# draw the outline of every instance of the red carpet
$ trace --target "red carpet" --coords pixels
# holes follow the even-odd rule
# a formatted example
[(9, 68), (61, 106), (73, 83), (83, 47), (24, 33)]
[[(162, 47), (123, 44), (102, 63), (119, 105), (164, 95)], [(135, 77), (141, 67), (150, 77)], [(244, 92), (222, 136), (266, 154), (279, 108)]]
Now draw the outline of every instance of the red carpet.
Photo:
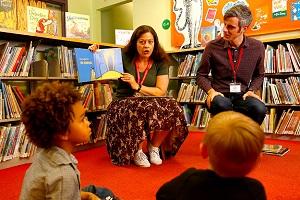
[[(79, 167), (81, 174), (82, 186), (92, 183), (99, 186), (105, 186), (113, 190), (122, 200), (151, 200), (155, 199), (155, 193), (160, 186), (165, 182), (189, 167), (207, 168), (207, 160), (203, 160), (199, 155), (199, 144), (202, 134), (200, 133), (191, 133), (175, 158), (166, 161), (160, 166), (152, 166), (147, 169), (140, 168), (133, 165), (125, 167), (118, 167), (111, 164), (104, 146), (89, 150), (76, 153), (75, 155), (79, 161)], [(292, 149), (283, 157), (279, 157), (263, 155), (260, 165), (249, 175), (258, 179), (264, 184), (267, 194), (269, 200), (300, 200), (300, 190), (299, 188), (300, 178), (299, 174), (300, 170), (300, 147), (299, 142), (276, 140), (267, 139), (266, 143), (276, 143), (281, 144)], [(0, 170), (0, 199), (18, 199), (22, 181), (25, 171), (29, 165), (24, 165), (3, 170)]]

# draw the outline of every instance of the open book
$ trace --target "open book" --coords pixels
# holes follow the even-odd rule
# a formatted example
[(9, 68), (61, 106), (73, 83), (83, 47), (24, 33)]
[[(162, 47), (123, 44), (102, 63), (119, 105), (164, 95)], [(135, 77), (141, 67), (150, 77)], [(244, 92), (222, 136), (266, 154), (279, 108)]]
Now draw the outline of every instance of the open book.
[(122, 56), (120, 48), (113, 48), (99, 49), (95, 52), (91, 52), (90, 50), (81, 48), (75, 48), (74, 50), (75, 54), (75, 58), (78, 72), (78, 82), (82, 83), (83, 82), (88, 82), (96, 80), (112, 80), (117, 79), (121, 77), (123, 72), (124, 72), (123, 67)]
[(262, 150), (263, 153), (266, 154), (281, 156), (285, 155), (290, 149), (282, 146), (283, 145), (275, 144), (264, 144), (264, 146)]

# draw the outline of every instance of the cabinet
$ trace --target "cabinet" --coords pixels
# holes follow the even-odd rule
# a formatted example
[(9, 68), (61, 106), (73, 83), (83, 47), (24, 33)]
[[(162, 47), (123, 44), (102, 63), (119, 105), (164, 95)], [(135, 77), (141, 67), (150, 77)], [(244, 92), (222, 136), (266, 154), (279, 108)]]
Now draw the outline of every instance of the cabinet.
[[(57, 37), (4, 29), (0, 29), (0, 84), (1, 88), (0, 97), (0, 154), (0, 169), (30, 162), (31, 158), (37, 148), (29, 142), (24, 133), (24, 127), (20, 121), (21, 109), (20, 105), (25, 96), (35, 89), (39, 84), (49, 81), (70, 81), (80, 89), (89, 87), (85, 85), (78, 84), (77, 78), (76, 65), (73, 60), (73, 48), (77, 47), (86, 48), (93, 43), (88, 41), (61, 37)], [(105, 106), (89, 109), (88, 116), (92, 122), (92, 144), (84, 144), (77, 149), (89, 148), (91, 146), (99, 145), (99, 142), (95, 143), (103, 138), (102, 134), (99, 130), (105, 129), (104, 116), (105, 110)], [(93, 91), (98, 88), (102, 87), (102, 83), (89, 83), (90, 87)], [(101, 47), (114, 47), (114, 45), (108, 44), (101, 44)], [(82, 92), (83, 102), (87, 98), (86, 93)], [(94, 102), (94, 93), (91, 93), (91, 98)], [(93, 104), (86, 102), (87, 106)]]
[[(265, 78), (262, 89), (258, 92), (261, 96), (267, 107), (268, 113), (262, 126), (268, 135), (275, 138), (286, 139), (294, 139), (299, 140), (300, 130), (300, 63), (299, 50), (300, 52), (300, 37), (291, 34), (275, 38), (258, 38), (264, 43), (266, 48), (265, 67)], [(195, 74), (191, 73), (186, 73), (193, 62), (197, 63), (196, 55), (204, 51), (203, 47), (197, 49), (181, 50), (168, 52), (173, 61), (170, 67), (170, 83), (168, 95), (176, 98), (182, 105), (186, 115), (186, 120), (191, 127), (204, 128), (209, 120), (209, 114), (203, 105), (205, 104), (206, 95), (195, 83)], [(181, 66), (185, 66), (183, 71)]]

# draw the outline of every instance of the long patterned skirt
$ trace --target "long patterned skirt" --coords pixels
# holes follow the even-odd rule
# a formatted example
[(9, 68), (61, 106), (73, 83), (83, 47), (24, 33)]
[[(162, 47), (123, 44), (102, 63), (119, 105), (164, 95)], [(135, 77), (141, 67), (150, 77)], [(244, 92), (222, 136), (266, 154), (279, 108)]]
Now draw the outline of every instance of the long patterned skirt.
[(106, 142), (109, 155), (113, 164), (120, 165), (128, 165), (133, 161), (135, 153), (137, 152), (139, 145), (145, 138), (149, 138), (149, 134), (154, 131), (167, 131), (168, 135), (164, 141), (163, 144), (166, 157), (175, 156), (181, 145), (184, 141), (188, 134), (188, 130), (182, 109), (180, 105), (175, 99), (167, 97), (128, 97), (130, 98), (119, 99), (114, 101), (109, 105), (107, 113), (107, 125)]

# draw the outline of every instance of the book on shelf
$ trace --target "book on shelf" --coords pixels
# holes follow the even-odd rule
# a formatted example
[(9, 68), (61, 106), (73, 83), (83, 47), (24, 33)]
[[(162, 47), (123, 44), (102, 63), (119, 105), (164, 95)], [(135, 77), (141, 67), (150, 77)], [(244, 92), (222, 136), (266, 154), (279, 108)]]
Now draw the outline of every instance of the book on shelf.
[(91, 38), (90, 29), (90, 19), (89, 15), (80, 14), (68, 12), (66, 12), (65, 15), (65, 19), (66, 37), (69, 38), (77, 38), (89, 40)]
[(284, 156), (288, 151), (289, 153), (290, 149), (286, 147), (281, 146), (283, 145), (275, 144), (264, 144), (262, 151), (264, 154), (273, 155), (280, 156)]
[(122, 59), (121, 48), (113, 48), (99, 49), (94, 53), (87, 49), (79, 48), (74, 49), (76, 63), (78, 72), (78, 80), (81, 84), (83, 82), (88, 82), (96, 80), (110, 80), (117, 79), (121, 77), (123, 72), (124, 72)]
[(46, 29), (48, 16), (48, 10), (46, 9), (30, 6), (27, 6), (27, 30), (28, 32), (39, 33), (46, 33)]

